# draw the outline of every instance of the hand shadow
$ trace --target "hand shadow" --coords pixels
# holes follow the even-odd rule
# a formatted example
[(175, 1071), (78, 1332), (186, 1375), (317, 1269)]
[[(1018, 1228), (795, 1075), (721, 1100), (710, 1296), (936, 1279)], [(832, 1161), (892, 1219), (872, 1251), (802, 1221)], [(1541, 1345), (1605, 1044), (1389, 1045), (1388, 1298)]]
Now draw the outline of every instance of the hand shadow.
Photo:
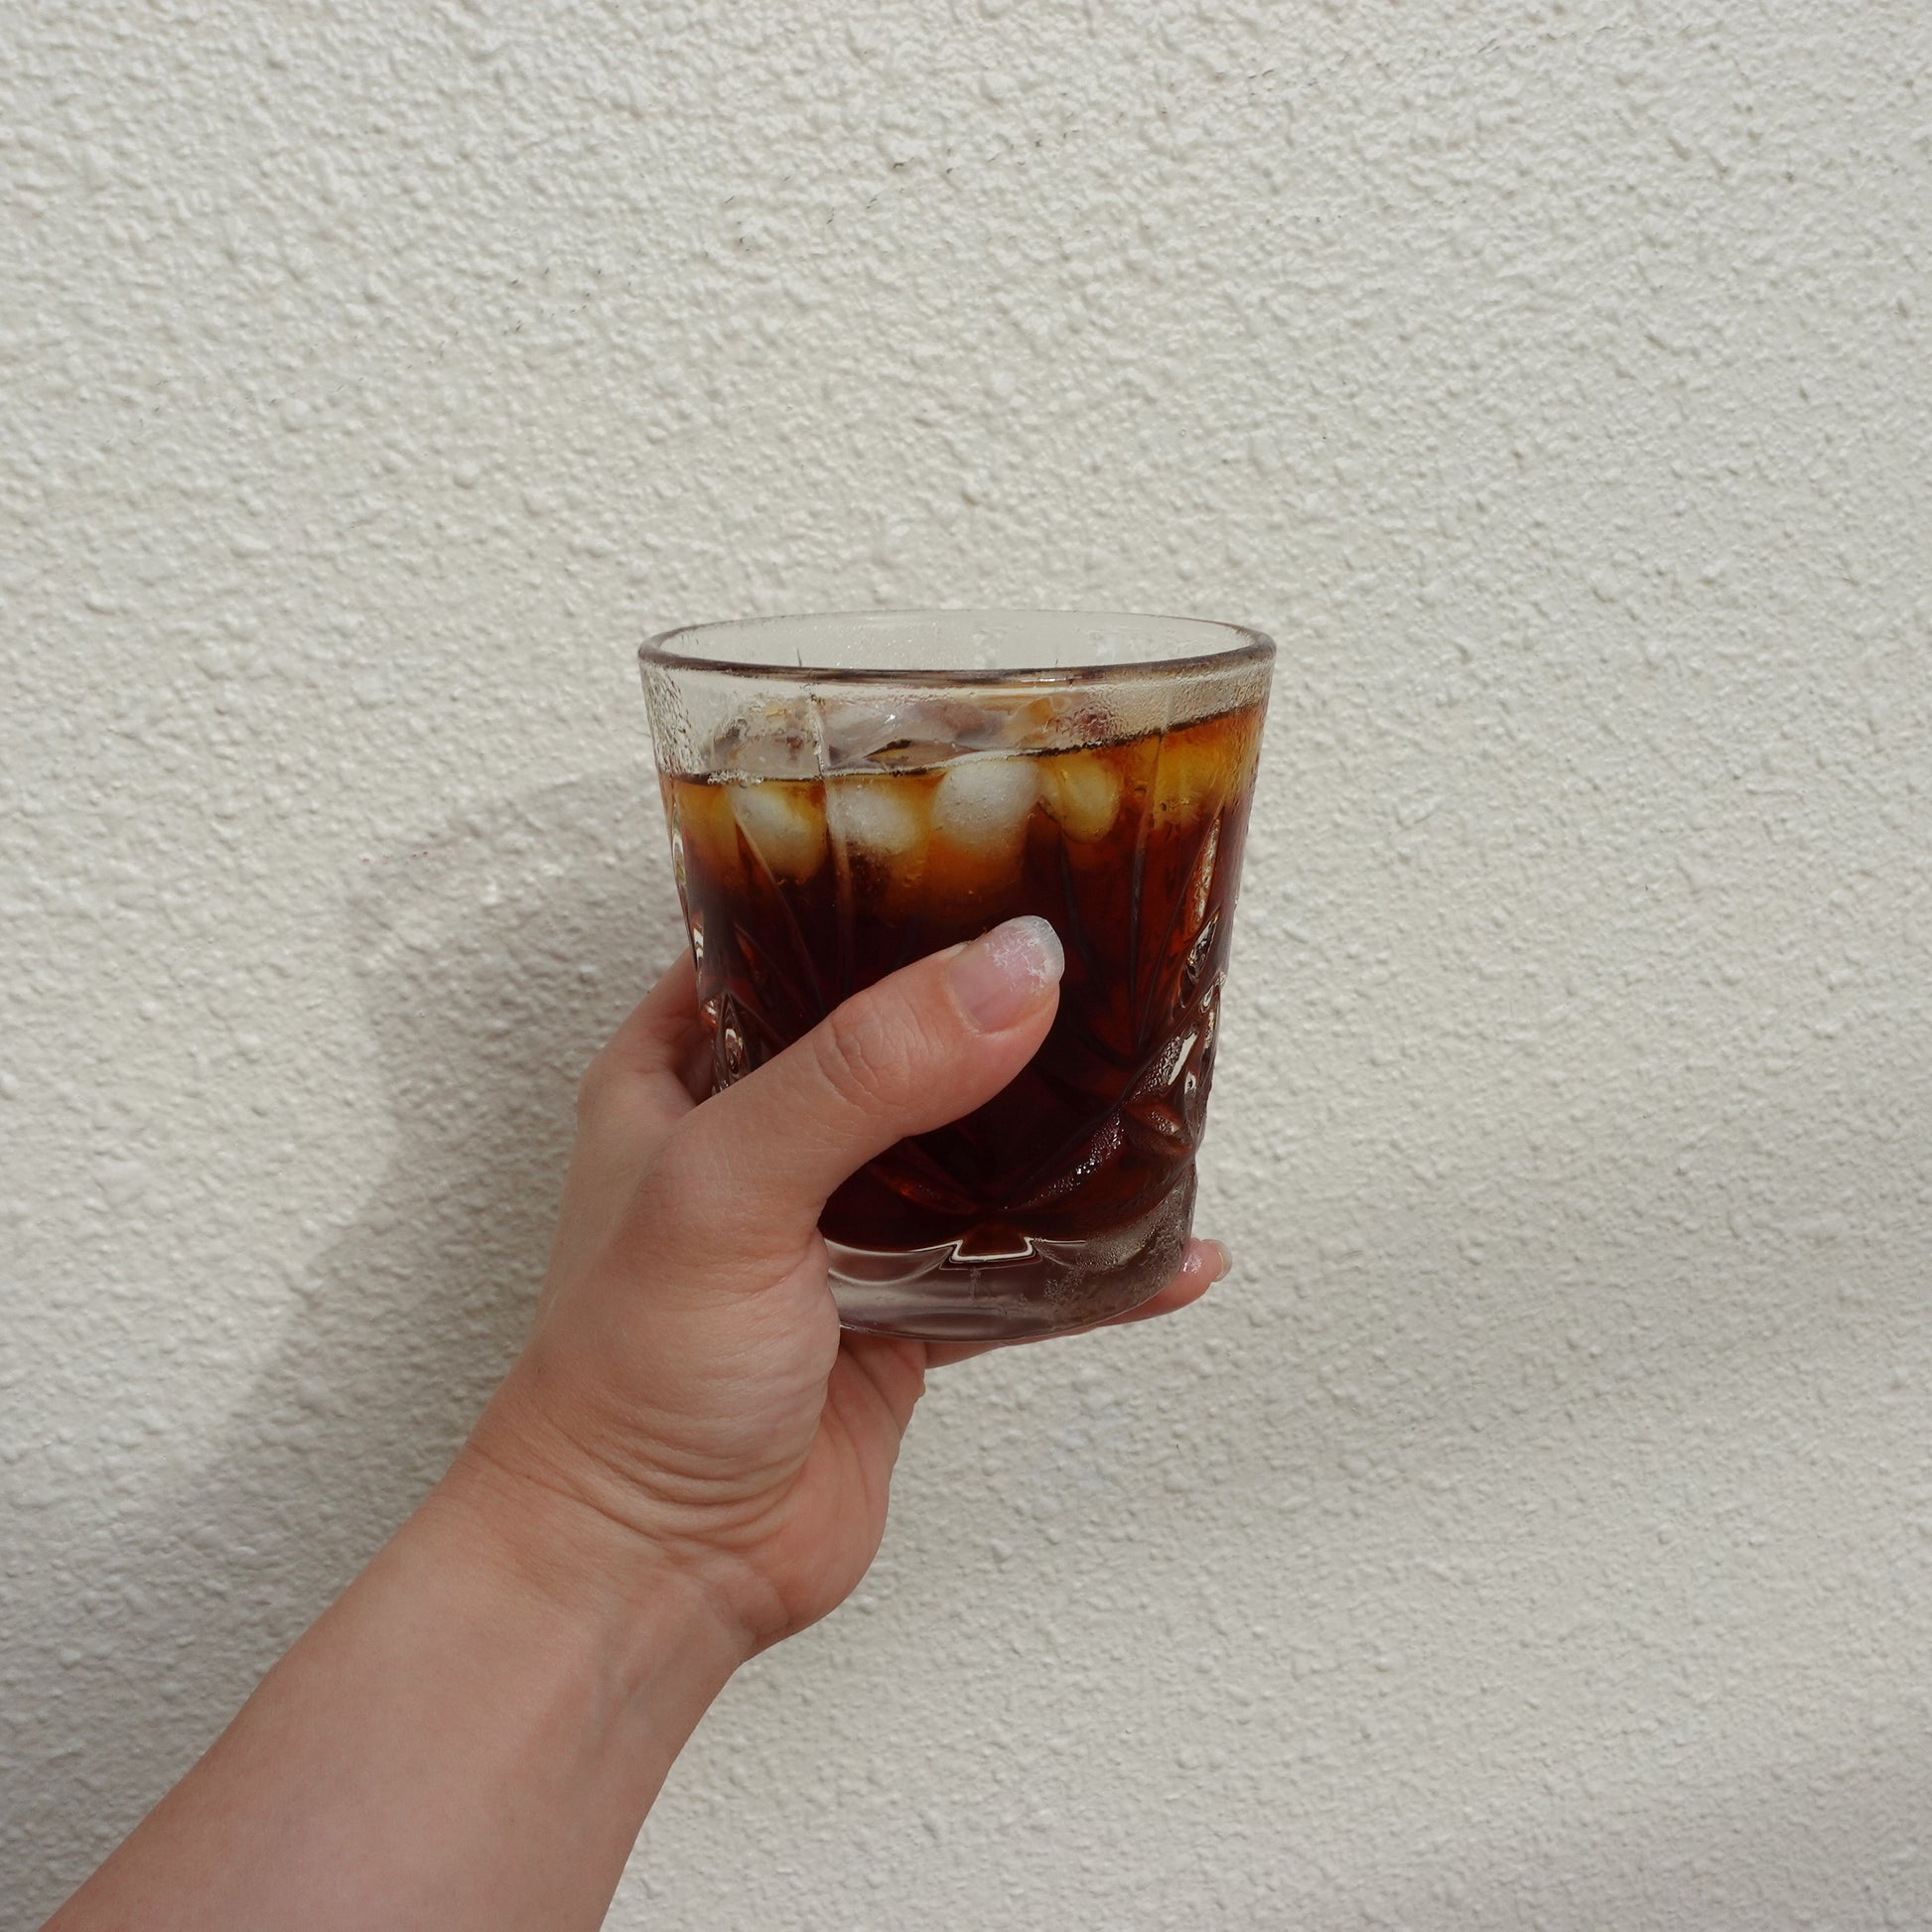
[[(518, 1346), (540, 1285), (571, 1133), (575, 1081), (592, 1052), (685, 941), (648, 772), (577, 780), (454, 821), (411, 850), (373, 863), (349, 884), (348, 937), (387, 1090), (396, 1146), (388, 1171), (349, 1228), (297, 1281), (285, 1335), (201, 1470), (112, 1536), (88, 1539), (41, 1583), (36, 1649), (56, 1647), (71, 1599), (88, 1590), (113, 1595), (111, 1655), (13, 1712), (15, 1769), (31, 1781), (3, 1836), (23, 1869), (0, 1870), (0, 1887), (38, 1923), (204, 1749), (262, 1673), (368, 1559), (442, 1471)], [(88, 1761), (101, 1739), (115, 1742), (112, 1759)]]

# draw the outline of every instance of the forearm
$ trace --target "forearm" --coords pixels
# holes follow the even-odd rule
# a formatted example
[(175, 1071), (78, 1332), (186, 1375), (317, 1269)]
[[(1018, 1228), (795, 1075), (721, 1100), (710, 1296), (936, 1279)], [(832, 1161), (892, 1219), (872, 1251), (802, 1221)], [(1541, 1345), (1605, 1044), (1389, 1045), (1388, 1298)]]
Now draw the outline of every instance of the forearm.
[(188, 1931), (359, 1932), (596, 1928), (601, 1922), (637, 1831), (676, 1753), (745, 1651), (745, 1644), (677, 1575), (610, 1542), (602, 1526), (572, 1520), (572, 1504), (523, 1495), (467, 1457), (347, 1590), (275, 1667), (207, 1754), (54, 1920), (48, 1932)]

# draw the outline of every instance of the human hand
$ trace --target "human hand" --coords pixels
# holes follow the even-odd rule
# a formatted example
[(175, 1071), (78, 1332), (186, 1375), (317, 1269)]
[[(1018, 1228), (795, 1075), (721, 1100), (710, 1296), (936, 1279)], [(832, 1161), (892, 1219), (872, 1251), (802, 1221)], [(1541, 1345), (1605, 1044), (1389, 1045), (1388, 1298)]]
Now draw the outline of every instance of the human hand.
[[(638, 1829), (676, 1753), (740, 1661), (836, 1606), (866, 1572), (883, 1534), (891, 1467), (927, 1368), (979, 1349), (841, 1332), (816, 1220), (832, 1189), (873, 1155), (967, 1112), (997, 1093), (1035, 1051), (1052, 1022), (1061, 957), (1049, 926), (1028, 918), (907, 968), (848, 1003), (811, 1035), (721, 1095), (703, 1100), (709, 1058), (688, 957), (653, 990), (599, 1055), (581, 1085), (579, 1132), (550, 1269), (530, 1340), (444, 1481), (267, 1676), (225, 1731), (54, 1921), (65, 1932), (376, 1925), (588, 1929), (601, 1923)], [(1214, 1244), (1194, 1243), (1177, 1278), (1128, 1320), (1190, 1303), (1226, 1265)]]
[[(920, 960), (849, 1001), (810, 1035), (724, 1092), (708, 1098), (710, 1055), (688, 956), (667, 973), (597, 1056), (580, 1086), (578, 1134), (547, 1282), (528, 1345), (482, 1420), (458, 1469), (582, 1521), (594, 1562), (615, 1542), (621, 1564), (694, 1583), (750, 1653), (807, 1625), (840, 1603), (865, 1574), (883, 1537), (891, 1470), (927, 1371), (999, 1344), (944, 1344), (841, 1331), (817, 1222), (826, 1197), (850, 1173), (899, 1140), (963, 1116), (1006, 1086), (1043, 1040), (1056, 1008), (1061, 948), (1043, 919), (1015, 920), (967, 946)], [(1195, 1301), (1226, 1267), (1225, 1250), (1196, 1240), (1173, 1283), (1120, 1321), (1167, 1313)]]

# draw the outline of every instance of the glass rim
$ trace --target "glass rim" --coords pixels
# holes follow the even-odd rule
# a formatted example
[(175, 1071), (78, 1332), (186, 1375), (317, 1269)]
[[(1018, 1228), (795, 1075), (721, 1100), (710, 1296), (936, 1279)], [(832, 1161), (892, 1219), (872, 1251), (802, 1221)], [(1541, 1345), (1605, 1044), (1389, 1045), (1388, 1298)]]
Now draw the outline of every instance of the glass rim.
[[(637, 649), (642, 666), (766, 681), (805, 679), (813, 683), (868, 685), (919, 682), (980, 686), (1076, 683), (1084, 685), (1186, 676), (1270, 662), (1278, 651), (1273, 639), (1257, 628), (1223, 620), (1092, 609), (1064, 610), (1016, 607), (937, 607), (779, 614), (683, 624), (651, 635)], [(1015, 666), (995, 671), (913, 663), (885, 668), (765, 663), (703, 656), (674, 648), (679, 640), (748, 626), (842, 621), (922, 621), (979, 618), (1040, 620), (1062, 619), (1179, 626), (1222, 634), (1233, 640), (1223, 647), (1130, 662), (1111, 661), (1084, 665)]]

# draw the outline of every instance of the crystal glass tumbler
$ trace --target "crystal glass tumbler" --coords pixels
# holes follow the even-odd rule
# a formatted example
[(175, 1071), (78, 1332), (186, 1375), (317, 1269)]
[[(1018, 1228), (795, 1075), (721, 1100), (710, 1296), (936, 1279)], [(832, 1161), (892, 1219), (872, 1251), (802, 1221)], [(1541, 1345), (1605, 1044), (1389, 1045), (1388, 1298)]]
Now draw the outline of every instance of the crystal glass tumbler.
[(836, 615), (710, 623), (653, 637), (640, 656), (679, 890), (721, 1088), (800, 1036), (842, 1000), (905, 963), (1026, 912), (1050, 920), (1067, 955), (1056, 1018), (1036, 1057), (1002, 1093), (959, 1122), (899, 1144), (838, 1188), (820, 1219), (845, 1325), (935, 1339), (1004, 1338), (1084, 1326), (1130, 1309), (1165, 1285), (1188, 1238), (1230, 930), (1274, 653), (1268, 637), (1233, 624), (1131, 615), (990, 611)]

